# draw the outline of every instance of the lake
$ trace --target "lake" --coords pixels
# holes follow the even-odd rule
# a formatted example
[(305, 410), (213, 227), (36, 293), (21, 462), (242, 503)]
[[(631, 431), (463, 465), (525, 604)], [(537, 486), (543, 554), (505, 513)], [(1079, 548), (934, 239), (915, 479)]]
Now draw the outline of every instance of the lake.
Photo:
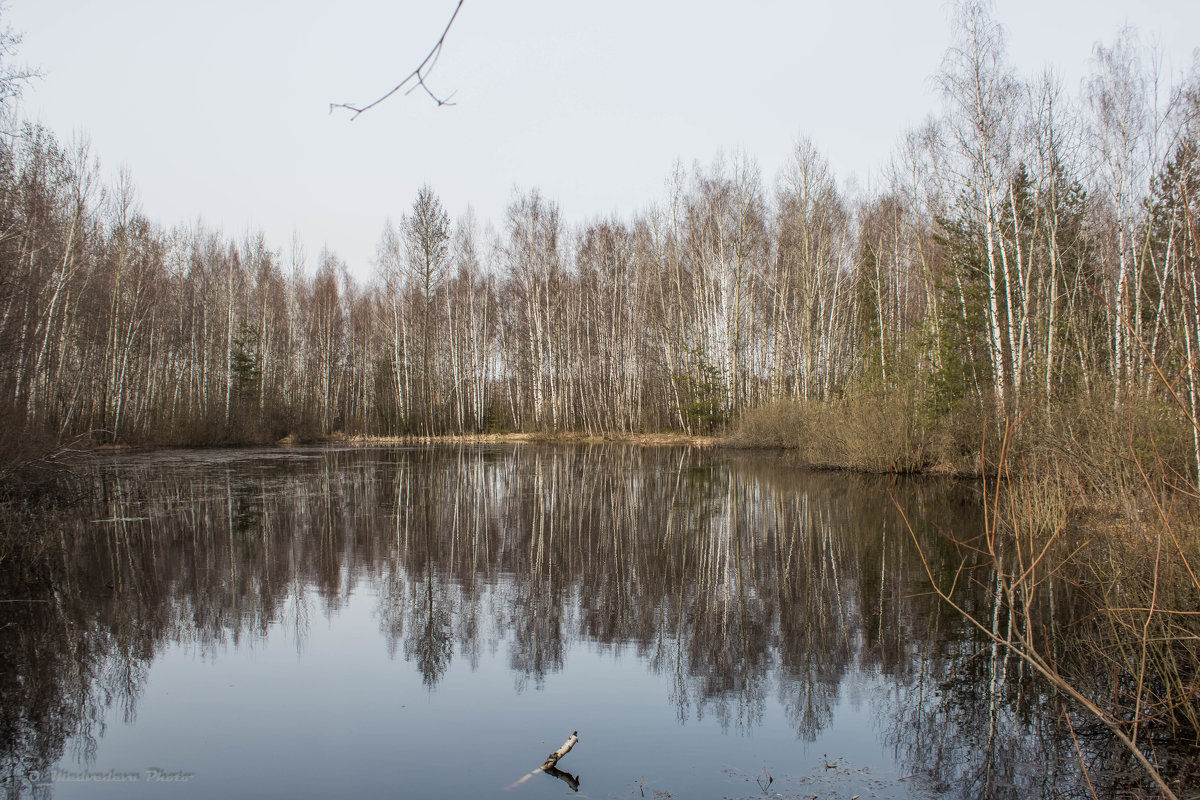
[[(595, 798), (1043, 798), (1084, 793), (1076, 745), (1092, 760), (1108, 752), (1099, 737), (1070, 736), (1058, 701), (932, 594), (922, 558), (947, 581), (962, 558), (941, 531), (968, 535), (982, 525), (979, 498), (968, 484), (801, 472), (777, 456), (692, 448), (521, 444), (418, 447), (331, 447), (126, 453), (97, 457), (80, 471), (96, 502), (52, 524), (41, 560), (9, 564), (0, 621), (0, 763), (8, 797), (78, 798), (318, 797)], [(579, 741), (550, 774), (535, 769), (576, 730)]]

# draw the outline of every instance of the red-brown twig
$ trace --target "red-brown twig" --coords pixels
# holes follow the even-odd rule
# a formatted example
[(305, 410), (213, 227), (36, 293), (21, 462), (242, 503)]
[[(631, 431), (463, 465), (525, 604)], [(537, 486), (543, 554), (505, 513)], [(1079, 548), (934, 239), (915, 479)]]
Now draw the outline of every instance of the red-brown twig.
[[(1059, 673), (1036, 649), (1028, 635), (1019, 636), (1016, 642), (998, 635), (954, 599), (953, 587), (948, 591), (939, 586), (909, 518), (901, 505), (893, 495), (893, 501), (912, 538), (923, 567), (932, 588), (945, 603), (986, 637), (1021, 659), (1059, 691), (1081, 706), (1112, 733), (1143, 768), (1148, 776), (1168, 800), (1177, 800), (1177, 796), (1169, 787), (1156, 768), (1141, 751), (1134, 740), (1123, 729), (1122, 721), (1096, 704)], [(1006, 474), (1005, 460), (1008, 440), (1007, 432), (1001, 448), (998, 475)], [(994, 515), (989, 522), (985, 514), (985, 525), (992, 529), (988, 531), (989, 541), (994, 543), (995, 527), (999, 517)], [(998, 504), (993, 496), (993, 514), (998, 513)], [(998, 553), (993, 552), (993, 561), (999, 569)]]

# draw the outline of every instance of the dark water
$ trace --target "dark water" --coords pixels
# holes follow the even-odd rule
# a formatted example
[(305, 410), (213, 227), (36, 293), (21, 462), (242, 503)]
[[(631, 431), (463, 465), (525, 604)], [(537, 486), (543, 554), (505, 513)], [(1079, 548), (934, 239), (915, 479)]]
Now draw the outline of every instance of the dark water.
[[(0, 614), (0, 766), (9, 797), (115, 798), (278, 797), (629, 798), (947, 798), (1084, 796), (1075, 747), (1054, 700), (931, 595), (915, 540), (937, 574), (946, 576), (961, 560), (934, 528), (963, 532), (980, 526), (970, 489), (950, 483), (902, 482), (796, 471), (771, 458), (669, 448), (462, 447), (167, 452), (109, 457), (84, 476), (102, 491), (103, 502), (48, 534), (41, 559), (9, 581)], [(576, 729), (581, 741), (558, 765), (567, 775), (529, 774)]]

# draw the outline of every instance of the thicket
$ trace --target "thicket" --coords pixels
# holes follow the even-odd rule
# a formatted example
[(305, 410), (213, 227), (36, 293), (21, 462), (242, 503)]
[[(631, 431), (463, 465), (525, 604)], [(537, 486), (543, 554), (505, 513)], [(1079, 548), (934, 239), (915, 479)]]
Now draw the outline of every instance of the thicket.
[[(1056, 690), (1086, 777), (1104, 765), (1085, 760), (1079, 741), (1108, 737), (1141, 765), (1143, 776), (1130, 781), (1166, 798), (1184, 797), (1194, 780), (1194, 765), (1177, 759), (1179, 749), (1200, 745), (1200, 572), (1200, 496), (1169, 462), (1170, 453), (1158, 449), (1155, 431), (1161, 417), (1136, 422), (1131, 414), (1124, 444), (1115, 444), (1102, 423), (1085, 444), (1106, 450), (1098, 459), (1114, 458), (1097, 472), (1059, 458), (1054, 442), (1036, 444), (1019, 435), (1021, 421), (1006, 424), (989, 457), (984, 450), (986, 520), (982, 531), (942, 531), (960, 552), (963, 564), (951, 580), (928, 574), (933, 590), (984, 633), (1019, 669), (1032, 671)], [(990, 598), (990, 612), (966, 609), (962, 599), (973, 591)]]

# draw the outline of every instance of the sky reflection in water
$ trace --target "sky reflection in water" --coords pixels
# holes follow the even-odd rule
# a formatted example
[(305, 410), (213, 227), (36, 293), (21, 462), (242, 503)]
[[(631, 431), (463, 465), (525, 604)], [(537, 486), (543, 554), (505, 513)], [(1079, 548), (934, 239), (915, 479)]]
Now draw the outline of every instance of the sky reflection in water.
[[(930, 528), (977, 525), (977, 511), (961, 486), (799, 473), (770, 458), (668, 448), (526, 447), (320, 449), (159, 453), (117, 456), (96, 466), (106, 502), (70, 530), (62, 616), (48, 620), (37, 651), (27, 639), (5, 642), (15, 669), (43, 673), (50, 710), (17, 690), (24, 736), (6, 735), (3, 767), (19, 797), (50, 773), (54, 785), (31, 791), (57, 797), (572, 797), (572, 784), (541, 773), (513, 787), (576, 729), (581, 741), (559, 764), (586, 797), (1036, 797), (1076, 783), (1070, 743), (1045, 736), (1053, 722), (1036, 713), (1043, 699), (1021, 681), (1015, 664), (995, 699), (988, 692), (989, 649), (927, 594), (918, 556), (889, 493), (918, 521), (917, 536), (937, 569), (949, 569), (954, 555)], [(133, 782), (90, 780), (127, 774)]]

